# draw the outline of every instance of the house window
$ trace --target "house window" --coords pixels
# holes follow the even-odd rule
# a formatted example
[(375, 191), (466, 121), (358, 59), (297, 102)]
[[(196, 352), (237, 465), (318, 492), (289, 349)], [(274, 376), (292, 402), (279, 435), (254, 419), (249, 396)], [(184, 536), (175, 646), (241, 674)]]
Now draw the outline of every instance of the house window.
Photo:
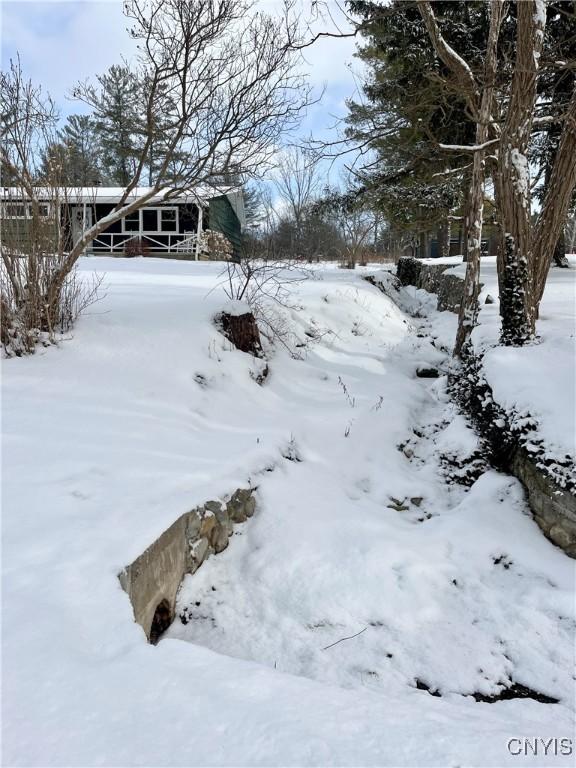
[(123, 220), (123, 232), (157, 233), (178, 231), (178, 210), (175, 206), (171, 208), (143, 208), (128, 215)]
[(123, 218), (123, 223), (124, 231), (129, 232), (136, 232), (140, 231), (140, 211), (135, 211)]
[(160, 214), (161, 222), (160, 230), (164, 232), (177, 232), (177, 208), (166, 208), (160, 210)]
[(23, 203), (5, 203), (3, 207), (4, 207), (4, 215), (8, 218), (28, 218), (28, 206)]
[(158, 213), (157, 209), (149, 209), (145, 208), (141, 210), (142, 220), (142, 232), (149, 232), (153, 233), (158, 232)]
[[(29, 203), (11, 203), (7, 202), (3, 204), (2, 209), (3, 216), (8, 219), (27, 219), (32, 218), (33, 206)], [(38, 203), (38, 210), (40, 218), (49, 218), (50, 208), (48, 203)]]

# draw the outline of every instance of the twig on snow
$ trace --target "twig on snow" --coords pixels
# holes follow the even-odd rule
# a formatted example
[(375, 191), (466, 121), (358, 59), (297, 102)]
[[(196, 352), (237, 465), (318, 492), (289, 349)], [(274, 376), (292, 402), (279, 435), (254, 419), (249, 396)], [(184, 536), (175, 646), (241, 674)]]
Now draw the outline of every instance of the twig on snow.
[(336, 645), (337, 644), (346, 640), (352, 639), (360, 635), (368, 629), (367, 625), (366, 627), (359, 632), (351, 636), (345, 637), (344, 637), (329, 645), (323, 648), (322, 649), (322, 650), (326, 650)]

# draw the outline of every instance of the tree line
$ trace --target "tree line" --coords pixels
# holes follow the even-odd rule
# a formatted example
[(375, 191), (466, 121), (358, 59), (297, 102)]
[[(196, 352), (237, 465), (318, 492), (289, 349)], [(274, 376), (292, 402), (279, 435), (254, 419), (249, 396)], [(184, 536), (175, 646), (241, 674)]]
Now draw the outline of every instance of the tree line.
[(266, 184), (246, 185), (244, 192), (247, 220), (245, 236), (245, 252), (247, 256), (256, 256), (266, 259), (297, 259), (309, 262), (339, 261), (342, 267), (354, 268), (358, 264), (384, 259), (390, 252), (387, 226), (382, 214), (364, 201), (348, 193), (346, 178), (339, 187), (327, 185), (324, 166), (312, 152), (294, 146), (283, 151)]

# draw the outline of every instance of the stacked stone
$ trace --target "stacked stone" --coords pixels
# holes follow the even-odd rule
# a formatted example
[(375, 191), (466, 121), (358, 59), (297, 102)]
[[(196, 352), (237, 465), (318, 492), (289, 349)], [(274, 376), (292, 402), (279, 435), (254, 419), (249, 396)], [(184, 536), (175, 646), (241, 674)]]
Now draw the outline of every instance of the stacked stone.
[(412, 257), (403, 257), (398, 260), (396, 275), (403, 286), (411, 285), (437, 295), (437, 310), (442, 311), (449, 311), (458, 313), (463, 296), (464, 282), (460, 276), (453, 274), (444, 274), (449, 267), (445, 264), (426, 264)]
[(527, 491), (530, 506), (534, 514), (534, 519), (548, 538), (572, 558), (576, 558), (576, 495), (568, 490), (562, 488), (549, 477), (535, 464), (534, 460), (524, 448), (519, 447), (515, 450), (511, 463), (511, 469), (515, 475), (524, 485)]
[(229, 539), (233, 532), (233, 523), (243, 523), (255, 513), (255, 500), (250, 489), (239, 489), (232, 496), (228, 502), (210, 501), (187, 514), (187, 538), (189, 550), (188, 572), (193, 574), (211, 554), (222, 552), (228, 545)]
[(134, 612), (135, 621), (141, 625), (149, 639), (154, 642), (158, 639), (152, 631), (159, 611), (163, 611), (163, 627), (167, 626), (173, 620), (177, 592), (185, 575), (194, 573), (210, 555), (222, 552), (228, 545), (235, 524), (244, 522), (254, 514), (256, 505), (252, 489), (237, 489), (227, 502), (211, 501), (181, 516), (141, 555), (119, 574), (120, 583), (130, 598)]

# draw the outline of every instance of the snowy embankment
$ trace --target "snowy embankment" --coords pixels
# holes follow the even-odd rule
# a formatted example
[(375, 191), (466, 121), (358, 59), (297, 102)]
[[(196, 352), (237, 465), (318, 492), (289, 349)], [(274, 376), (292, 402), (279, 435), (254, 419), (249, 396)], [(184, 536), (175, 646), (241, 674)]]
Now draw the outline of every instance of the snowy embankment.
[[(573, 715), (574, 563), (545, 539), (529, 516), (517, 481), (488, 470), (469, 489), (446, 480), (458, 476), (460, 459), (474, 455), (477, 440), (445, 398), (445, 380), (416, 379), (417, 367), (444, 366), (445, 351), (419, 336), (392, 302), (353, 273), (326, 267), (294, 291), (300, 310), (291, 311), (296, 359), (281, 347), (270, 357), (270, 375), (263, 387), (255, 382), (260, 367), (252, 358), (232, 349), (210, 321), (224, 303), (216, 285), (218, 265), (154, 260), (88, 259), (80, 269), (106, 271), (109, 296), (80, 320), (73, 338), (28, 358), (3, 361), (3, 567), (4, 765), (81, 766), (570, 764), (572, 757), (517, 757), (506, 748), (511, 737), (571, 737)], [(207, 561), (183, 586), (179, 607), (187, 623), (176, 622), (157, 647), (147, 645), (116, 575), (187, 509), (249, 482), (258, 486), (258, 509), (224, 553)], [(525, 699), (480, 704), (470, 694), (494, 695), (513, 682), (561, 701), (553, 705)], [(455, 322), (445, 312), (430, 331)]]
[[(509, 413), (521, 419), (529, 415), (538, 422), (537, 436), (543, 440), (550, 458), (575, 457), (576, 451), (576, 256), (569, 256), (571, 269), (551, 268), (546, 287), (537, 324), (538, 343), (519, 348), (497, 346), (500, 324), (498, 298), (498, 284), (495, 257), (482, 258), (480, 280), (485, 284), (480, 299), (481, 304), (480, 323), (473, 336), (475, 347), (480, 351), (487, 350), (483, 362), (484, 370), (496, 401)], [(448, 271), (464, 276), (465, 265), (459, 264)], [(488, 293), (496, 300), (494, 304), (483, 304)], [(440, 263), (430, 259), (428, 263)]]

